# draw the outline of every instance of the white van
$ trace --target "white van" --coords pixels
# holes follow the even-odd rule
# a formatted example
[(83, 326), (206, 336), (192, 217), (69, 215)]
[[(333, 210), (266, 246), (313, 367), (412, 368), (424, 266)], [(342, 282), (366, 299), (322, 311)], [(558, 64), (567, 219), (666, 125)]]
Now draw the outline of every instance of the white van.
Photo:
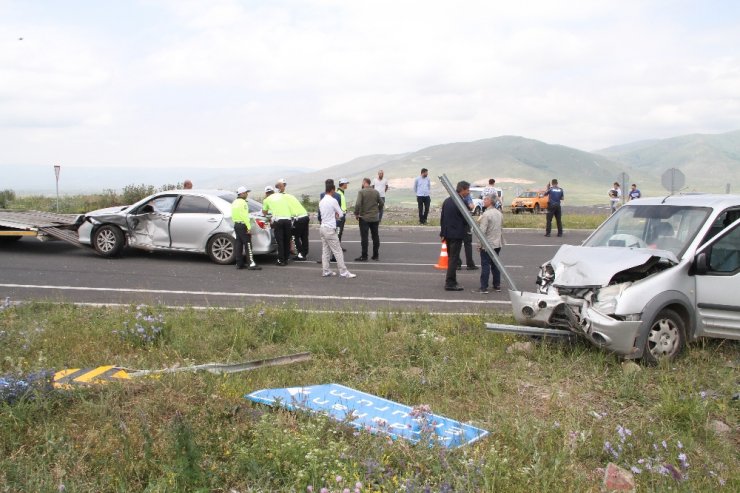
[(676, 357), (687, 342), (700, 337), (740, 339), (740, 195), (689, 194), (631, 201), (617, 211), (579, 246), (563, 245), (553, 259), (542, 266), (537, 281), (537, 292), (510, 291), (515, 318), (520, 324), (555, 329), (565, 329), (583, 336), (595, 344), (625, 357), (653, 362)]

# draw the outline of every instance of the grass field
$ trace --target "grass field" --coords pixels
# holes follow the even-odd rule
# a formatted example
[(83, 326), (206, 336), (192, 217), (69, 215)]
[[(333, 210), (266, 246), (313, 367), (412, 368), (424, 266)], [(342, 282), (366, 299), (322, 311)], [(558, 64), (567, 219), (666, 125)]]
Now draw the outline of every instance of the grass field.
[[(530, 351), (506, 351), (520, 338), (485, 333), (483, 321), (513, 322), (509, 317), (494, 312), (481, 316), (432, 316), (421, 313), (309, 313), (258, 305), (239, 310), (171, 310), (155, 307), (101, 308), (29, 303), (0, 309), (0, 352), (6, 381), (45, 370), (116, 364), (129, 368), (150, 369), (209, 362), (235, 362), (305, 351), (313, 353), (311, 362), (229, 375), (184, 373), (67, 391), (47, 390), (40, 382), (11, 404), (0, 402), (0, 491), (152, 491), (349, 491), (599, 491), (604, 468), (610, 461), (634, 471), (638, 491), (739, 491), (740, 487), (737, 392), (740, 349), (735, 342), (709, 341), (694, 343), (676, 363), (629, 373), (617, 358), (587, 345), (535, 344)], [(452, 451), (354, 431), (324, 418), (275, 410), (246, 402), (244, 394), (263, 388), (322, 384), (332, 381), (412, 406), (427, 404), (433, 412), (490, 430), (490, 435), (477, 443)], [(714, 432), (715, 419), (729, 426), (729, 432)]]

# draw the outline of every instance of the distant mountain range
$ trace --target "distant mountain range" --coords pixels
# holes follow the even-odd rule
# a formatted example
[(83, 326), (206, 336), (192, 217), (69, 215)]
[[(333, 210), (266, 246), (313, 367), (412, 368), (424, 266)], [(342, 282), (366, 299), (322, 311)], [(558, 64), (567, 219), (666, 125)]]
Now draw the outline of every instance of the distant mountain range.
[[(319, 170), (279, 168), (241, 170), (232, 168), (128, 168), (83, 168), (63, 167), (60, 182), (64, 193), (96, 192), (108, 188), (120, 190), (125, 185), (142, 183), (152, 185), (176, 184), (190, 177), (198, 188), (230, 188), (244, 183), (254, 190), (252, 196), (259, 198), (265, 185), (272, 184), (279, 178), (286, 178), (290, 193), (317, 195), (322, 191), (324, 179), (345, 177), (350, 180), (350, 198), (360, 187), (362, 177), (375, 178), (378, 169), (384, 169), (391, 188), (387, 199), (392, 203), (414, 203), (413, 181), (423, 167), (427, 167), (433, 182), (433, 202), (441, 201), (446, 195), (436, 178), (444, 173), (454, 182), (464, 179), (474, 183), (487, 183), (488, 178), (495, 178), (498, 186), (503, 188), (507, 200), (526, 188), (541, 188), (552, 178), (557, 178), (566, 191), (566, 203), (581, 205), (607, 202), (607, 191), (623, 172), (647, 195), (667, 194), (661, 185), (661, 176), (668, 168), (678, 168), (686, 177), (686, 190), (724, 193), (728, 184), (735, 193), (740, 192), (740, 130), (721, 134), (694, 134), (659, 140), (641, 141), (590, 152), (516, 136), (502, 136), (470, 142), (454, 143), (432, 146), (411, 153), (363, 156), (344, 163)], [(53, 193), (54, 179), (52, 166), (15, 168), (12, 176), (3, 178), (0, 188), (11, 188), (20, 193)]]

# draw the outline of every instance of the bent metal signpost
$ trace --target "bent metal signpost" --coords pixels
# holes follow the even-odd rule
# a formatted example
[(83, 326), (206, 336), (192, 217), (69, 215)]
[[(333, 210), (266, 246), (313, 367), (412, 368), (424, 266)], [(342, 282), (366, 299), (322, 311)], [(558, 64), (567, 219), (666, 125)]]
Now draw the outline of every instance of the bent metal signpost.
[(358, 429), (363, 429), (369, 432), (387, 434), (394, 438), (402, 438), (415, 443), (427, 437), (439, 445), (449, 448), (456, 448), (473, 442), (488, 435), (488, 431), (441, 416), (433, 414), (424, 409), (414, 408), (337, 384), (330, 384), (302, 387), (267, 389), (256, 391), (244, 397), (258, 403), (282, 407), (289, 410), (302, 410), (326, 415), (338, 421), (348, 423)]

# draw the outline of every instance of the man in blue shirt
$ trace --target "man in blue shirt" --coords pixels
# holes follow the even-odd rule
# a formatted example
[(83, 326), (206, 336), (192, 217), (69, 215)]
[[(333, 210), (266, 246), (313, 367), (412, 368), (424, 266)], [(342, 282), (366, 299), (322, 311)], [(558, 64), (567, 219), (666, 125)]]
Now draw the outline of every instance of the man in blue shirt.
[(548, 207), (546, 219), (546, 230), (545, 237), (551, 237), (551, 228), (553, 216), (555, 217), (557, 224), (558, 232), (557, 236), (561, 237), (563, 233), (561, 214), (561, 203), (564, 199), (564, 190), (558, 186), (558, 179), (552, 179), (551, 183), (544, 195), (548, 196)]
[(414, 191), (417, 197), (419, 220), (420, 224), (425, 225), (427, 222), (427, 218), (430, 206), (431, 199), (430, 198), (430, 180), (428, 177), (428, 170), (422, 167), (420, 176), (415, 178), (414, 187)]
[(631, 189), (628, 195), (629, 195), (629, 201), (641, 198), (641, 193), (636, 184), (633, 183), (631, 186)]

